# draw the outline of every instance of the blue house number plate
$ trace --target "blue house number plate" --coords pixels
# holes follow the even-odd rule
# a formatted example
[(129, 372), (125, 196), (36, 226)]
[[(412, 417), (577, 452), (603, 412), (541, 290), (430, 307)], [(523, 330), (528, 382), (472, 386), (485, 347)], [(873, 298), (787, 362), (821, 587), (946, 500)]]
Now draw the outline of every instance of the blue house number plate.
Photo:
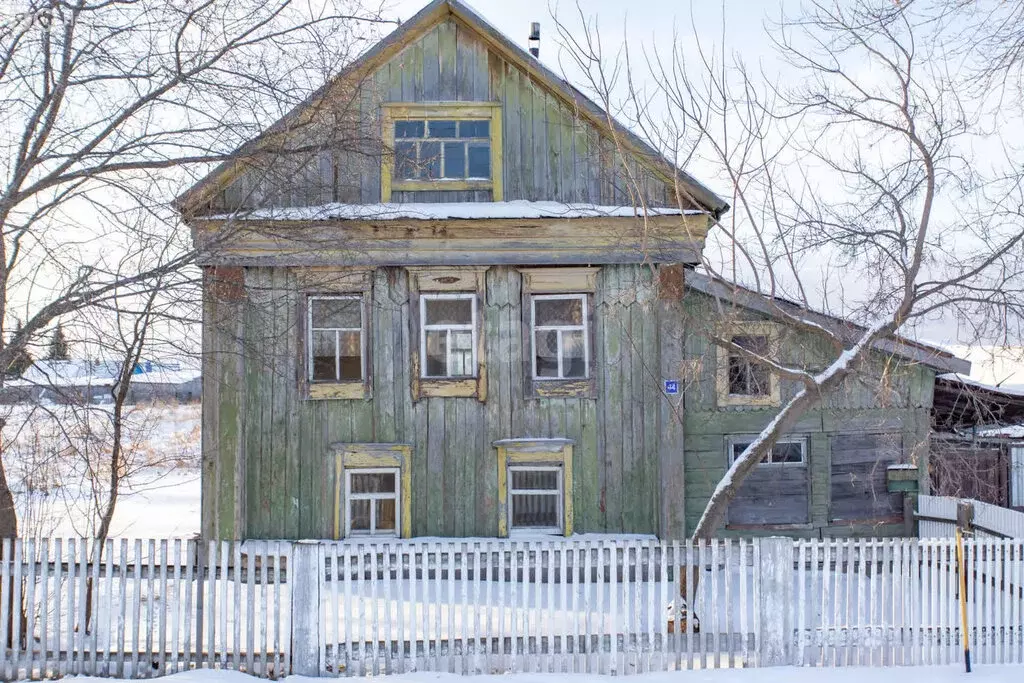
[(679, 380), (665, 380), (664, 385), (665, 393), (670, 395), (674, 395), (679, 393)]

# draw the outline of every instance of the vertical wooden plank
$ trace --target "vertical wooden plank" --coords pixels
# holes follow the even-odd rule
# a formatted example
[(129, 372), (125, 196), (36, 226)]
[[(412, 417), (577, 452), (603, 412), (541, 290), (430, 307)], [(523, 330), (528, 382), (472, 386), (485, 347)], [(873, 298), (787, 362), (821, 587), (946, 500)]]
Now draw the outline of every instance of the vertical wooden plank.
[(455, 22), (449, 18), (437, 26), (439, 65), (439, 92), (441, 101), (452, 101), (457, 99), (457, 77), (456, 68), (457, 32)]
[[(177, 672), (180, 667), (180, 643), (181, 613), (184, 606), (183, 601), (184, 595), (181, 570), (182, 564), (181, 552), (182, 548), (181, 539), (174, 539), (171, 548), (171, 580), (173, 600), (168, 607), (171, 611), (170, 638), (170, 672)], [(239, 612), (243, 606), (240, 602), (236, 607)]]
[(198, 562), (199, 544), (198, 540), (187, 540), (185, 546), (184, 610), (182, 644), (183, 657), (181, 663), (184, 668), (190, 668), (192, 662), (198, 660), (198, 655), (193, 660), (193, 641), (192, 637), (193, 619), (193, 584), (196, 579), (194, 568)]
[(112, 638), (114, 634), (113, 630), (116, 626), (114, 619), (114, 612), (115, 608), (114, 599), (115, 580), (114, 575), (114, 540), (109, 538), (104, 540), (106, 562), (105, 569), (105, 577), (101, 578), (105, 600), (105, 607), (102, 613), (101, 620), (104, 635), (102, 644), (103, 650), (102, 676), (111, 676)]
[[(57, 537), (54, 544), (54, 588), (52, 628), (53, 633), (52, 640), (53, 659), (50, 673), (56, 677), (62, 677), (64, 670), (64, 659), (62, 655), (64, 639), (62, 637), (63, 624), (62, 615), (62, 601), (64, 585), (67, 580), (67, 573), (64, 567), (65, 559), (63, 539)], [(123, 607), (118, 629), (118, 634), (122, 633), (123, 625)], [(4, 643), (5, 635), (0, 634), (0, 643)], [(6, 564), (7, 555), (5, 547), (3, 558)], [(6, 586), (2, 578), (0, 578), (0, 586)], [(3, 671), (2, 661), (0, 663), (0, 671)]]
[[(11, 602), (13, 590), (12, 572), (14, 563), (13, 549), (17, 544), (17, 539), (2, 538), (0, 542), (2, 549), (2, 563), (0, 563), (0, 614), (6, 615), (11, 613)], [(12, 620), (1, 618), (0, 623), (0, 646), (0, 668), (6, 681), (14, 679), (14, 655), (16, 648), (10, 649), (5, 646), (12, 634), (9, 630), (9, 626), (13, 626)]]
[(24, 617), (18, 621), (25, 621), (24, 644), (22, 651), (22, 662), (25, 672), (23, 677), (30, 679), (34, 677), (35, 657), (34, 635), (36, 623), (35, 617), (36, 613), (35, 605), (38, 574), (37, 547), (35, 538), (27, 538), (24, 543), (24, 562), (25, 566), (24, 583), (25, 587), (22, 608)]
[(39, 617), (39, 642), (40, 646), (39, 661), (39, 678), (47, 678), (50, 674), (50, 668), (49, 641), (50, 637), (49, 626), (49, 615), (51, 610), (50, 573), (50, 548), (51, 542), (49, 538), (43, 538), (40, 543), (40, 584)]
[[(749, 540), (740, 538), (739, 543), (737, 564), (739, 571), (739, 631), (741, 639), (741, 659), (739, 666), (746, 667), (751, 664), (748, 642), (748, 636), (750, 623), (748, 617), (748, 611), (750, 603), (748, 595), (749, 586), (747, 564), (747, 555), (752, 552)], [(821, 607), (823, 616), (828, 606), (827, 600), (823, 600)], [(826, 570), (828, 566), (827, 558), (825, 564)], [(828, 583), (824, 579), (822, 583)]]
[(78, 609), (78, 663), (76, 667), (76, 673), (83, 674), (89, 673), (89, 664), (87, 657), (89, 628), (86, 616), (86, 611), (88, 600), (89, 560), (89, 544), (85, 538), (81, 538), (79, 545), (79, 596), (77, 605)]

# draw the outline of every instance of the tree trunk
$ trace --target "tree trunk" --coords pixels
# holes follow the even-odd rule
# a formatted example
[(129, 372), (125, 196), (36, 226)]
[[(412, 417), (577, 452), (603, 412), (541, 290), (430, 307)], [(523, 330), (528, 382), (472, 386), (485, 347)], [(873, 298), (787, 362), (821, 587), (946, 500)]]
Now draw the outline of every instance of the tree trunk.
[[(9, 487), (6, 475), (6, 470), (2, 460), (2, 439), (0, 439), (0, 539), (11, 539), (13, 553), (13, 543), (18, 534), (17, 516), (12, 492)], [(13, 599), (9, 601), (8, 615), (4, 615), (8, 622), (7, 627), (8, 636), (6, 646), (12, 649), (16, 645), (13, 640), (15, 614), (22, 620), (22, 635), (25, 631), (24, 626), (25, 615), (20, 605), (15, 605)], [(6, 585), (0, 585), (0, 591), (7, 590), (10, 595), (14, 595), (13, 571)], [(13, 558), (3, 557), (3, 548), (0, 544), (0, 561), (7, 562)], [(0, 431), (5, 425), (5, 421), (0, 420)]]

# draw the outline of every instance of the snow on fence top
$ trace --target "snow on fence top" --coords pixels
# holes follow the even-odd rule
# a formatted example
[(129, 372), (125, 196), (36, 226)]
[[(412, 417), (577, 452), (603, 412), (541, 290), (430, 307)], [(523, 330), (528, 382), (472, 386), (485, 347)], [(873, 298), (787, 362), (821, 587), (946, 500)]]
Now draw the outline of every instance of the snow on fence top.
[(466, 219), (571, 219), (576, 218), (702, 215), (707, 211), (672, 208), (642, 208), (630, 206), (613, 206), (542, 201), (515, 200), (504, 202), (414, 203), (345, 204), (333, 203), (315, 206), (267, 208), (198, 218), (204, 220), (316, 221), (321, 220), (395, 220), (402, 219), (425, 220)]

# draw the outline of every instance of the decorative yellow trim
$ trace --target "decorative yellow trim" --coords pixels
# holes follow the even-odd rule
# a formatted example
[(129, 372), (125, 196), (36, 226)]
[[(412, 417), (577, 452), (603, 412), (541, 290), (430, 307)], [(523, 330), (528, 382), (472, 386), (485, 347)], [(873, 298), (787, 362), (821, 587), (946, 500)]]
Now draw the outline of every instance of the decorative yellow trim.
[(508, 523), (509, 502), (508, 497), (508, 464), (556, 465), (562, 467), (563, 533), (567, 537), (572, 535), (574, 524), (573, 501), (573, 441), (568, 439), (507, 439), (494, 442), (497, 452), (498, 480), (498, 537), (508, 537), (509, 532)]
[[(382, 139), (385, 151), (382, 162), (381, 183), (381, 202), (390, 202), (394, 191), (406, 191), (425, 190), (440, 191), (491, 190), (493, 202), (503, 201), (503, 155), (502, 106), (500, 102), (434, 102), (430, 103), (382, 103)], [(393, 180), (394, 164), (394, 120), (436, 118), (442, 118), (454, 120), (490, 119), (491, 180), (458, 181), (441, 179), (434, 181)]]
[(357, 469), (399, 467), (399, 476), (401, 516), (399, 533), (401, 538), (411, 538), (411, 446), (406, 444), (346, 443), (332, 445), (335, 455), (335, 496), (334, 539), (342, 539), (344, 500), (344, 475), (346, 469)]
[(334, 383), (309, 383), (308, 398), (315, 400), (340, 399), (362, 399), (369, 398), (369, 388), (366, 382), (354, 382)]
[(456, 268), (421, 268), (413, 267), (407, 268), (412, 278), (412, 287), (418, 291), (423, 292), (450, 291), (455, 292), (484, 291), (484, 280), (487, 267), (471, 267)]
[(595, 267), (564, 268), (559, 267), (552, 268), (520, 268), (518, 272), (522, 273), (524, 287), (528, 293), (591, 293), (596, 291), (596, 279), (600, 269)]
[[(734, 395), (729, 393), (728, 370), (729, 349), (718, 345), (717, 352), (716, 393), (718, 406), (779, 406), (781, 402), (781, 390), (778, 376), (773, 372), (769, 372), (769, 394), (762, 396)], [(743, 335), (762, 335), (767, 337), (770, 350), (774, 353), (779, 349), (779, 329), (776, 323), (761, 321), (738, 321), (729, 323), (723, 335), (729, 337)]]

